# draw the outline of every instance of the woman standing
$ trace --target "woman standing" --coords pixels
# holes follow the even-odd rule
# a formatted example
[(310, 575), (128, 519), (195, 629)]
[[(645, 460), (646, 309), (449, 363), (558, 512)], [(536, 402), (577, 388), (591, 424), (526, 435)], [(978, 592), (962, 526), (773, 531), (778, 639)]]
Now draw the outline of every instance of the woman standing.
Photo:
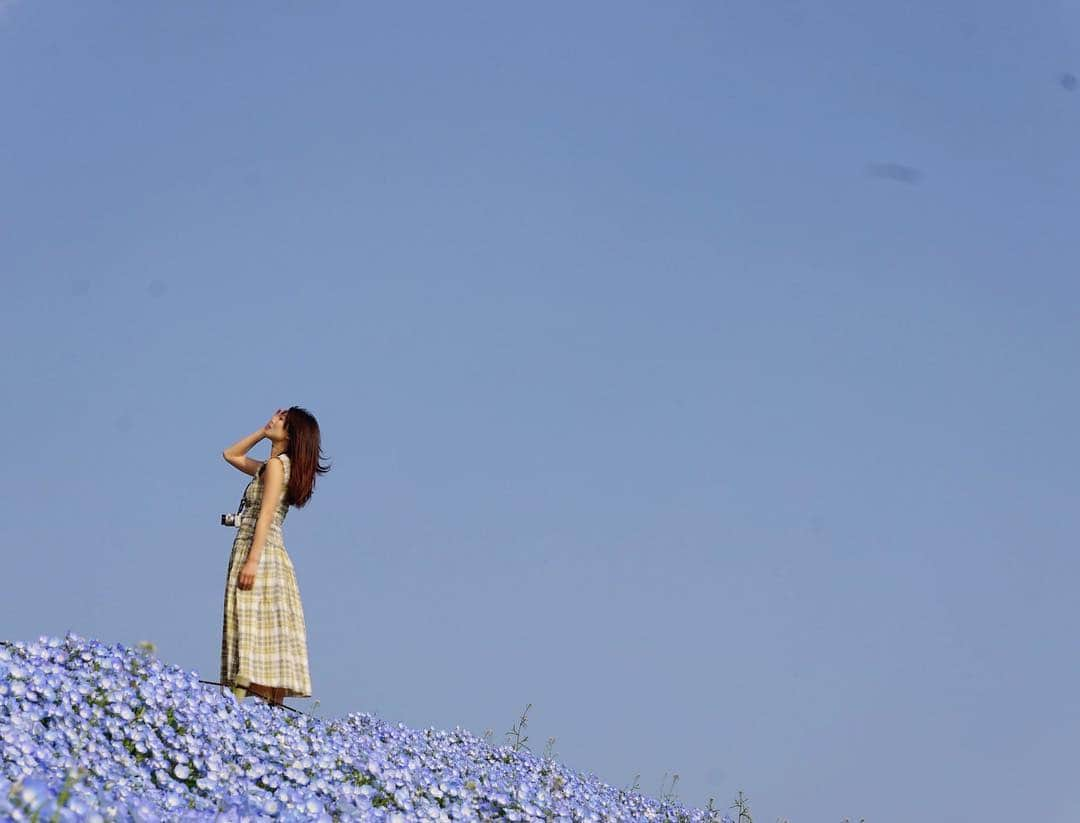
[[(303, 507), (311, 497), (317, 475), (330, 471), (320, 464), (321, 440), (318, 422), (306, 409), (297, 406), (277, 410), (265, 426), (224, 450), (223, 459), (253, 478), (245, 489), (226, 579), (221, 656), (221, 684), (230, 687), (239, 701), (250, 691), (272, 704), (282, 705), (285, 696), (310, 697), (311, 693), (305, 621), (294, 568), (284, 545), (282, 525), (290, 506)], [(264, 438), (271, 440), (271, 457), (264, 463), (245, 455)]]

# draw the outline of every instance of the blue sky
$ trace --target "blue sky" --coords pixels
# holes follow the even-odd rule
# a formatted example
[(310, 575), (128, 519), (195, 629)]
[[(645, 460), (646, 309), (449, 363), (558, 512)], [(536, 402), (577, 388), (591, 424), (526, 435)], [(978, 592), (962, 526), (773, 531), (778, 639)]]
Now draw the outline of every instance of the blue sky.
[(161, 658), (217, 679), (224, 577), (233, 532), (218, 525), (249, 479), (221, 460), (221, 449), (264, 424), (276, 407), (300, 404), (318, 416), (332, 470), (284, 526), (307, 614), (314, 699), (292, 704), (325, 717), (366, 710), (413, 727), (492, 729), (499, 744), (529, 702), (529, 744), (614, 785), (674, 791), (686, 804), (727, 806), (742, 788), (758, 821), (1027, 819), (1065, 822), (1080, 818), (1073, 768), (1080, 721), (1075, 626), (1080, 319), (1076, 270), (1080, 111), (1077, 3), (650, 2), (511, 4), (11, 2), (0, 3), (0, 277), (4, 441), (0, 533), (7, 575), (0, 633), (11, 640), (70, 631), (111, 642), (155, 641)]

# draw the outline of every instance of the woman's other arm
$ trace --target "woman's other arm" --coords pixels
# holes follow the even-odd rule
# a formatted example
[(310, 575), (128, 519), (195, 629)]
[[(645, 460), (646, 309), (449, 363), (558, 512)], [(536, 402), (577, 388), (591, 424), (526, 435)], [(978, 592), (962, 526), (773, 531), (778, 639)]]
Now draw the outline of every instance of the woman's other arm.
[(250, 589), (253, 585), (255, 576), (268, 532), (276, 510), (279, 497), (284, 485), (284, 469), (280, 460), (269, 459), (263, 473), (263, 486), (259, 512), (247, 558), (240, 572), (238, 584), (240, 589)]

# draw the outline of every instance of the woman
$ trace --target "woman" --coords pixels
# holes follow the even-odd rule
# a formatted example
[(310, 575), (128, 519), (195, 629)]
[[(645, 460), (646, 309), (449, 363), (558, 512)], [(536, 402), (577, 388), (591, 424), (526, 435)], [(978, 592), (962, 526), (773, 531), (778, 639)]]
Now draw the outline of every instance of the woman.
[[(227, 572), (221, 654), (221, 684), (230, 687), (239, 701), (251, 691), (273, 705), (283, 705), (285, 696), (311, 697), (305, 621), (294, 569), (283, 542), (282, 524), (290, 506), (303, 507), (311, 497), (317, 474), (325, 474), (330, 468), (321, 466), (320, 431), (316, 419), (305, 409), (295, 406), (277, 410), (265, 426), (224, 450), (223, 458), (236, 468), (254, 477), (245, 489)], [(264, 438), (271, 440), (271, 455), (265, 463), (252, 459), (245, 454)]]

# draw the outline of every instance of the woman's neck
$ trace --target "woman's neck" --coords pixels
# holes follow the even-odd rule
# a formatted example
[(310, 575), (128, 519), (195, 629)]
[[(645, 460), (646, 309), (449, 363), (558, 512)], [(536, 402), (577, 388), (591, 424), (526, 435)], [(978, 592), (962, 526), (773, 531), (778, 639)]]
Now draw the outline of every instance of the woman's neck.
[(270, 457), (272, 459), (280, 455), (285, 453), (287, 449), (285, 445), (274, 444), (272, 447)]

